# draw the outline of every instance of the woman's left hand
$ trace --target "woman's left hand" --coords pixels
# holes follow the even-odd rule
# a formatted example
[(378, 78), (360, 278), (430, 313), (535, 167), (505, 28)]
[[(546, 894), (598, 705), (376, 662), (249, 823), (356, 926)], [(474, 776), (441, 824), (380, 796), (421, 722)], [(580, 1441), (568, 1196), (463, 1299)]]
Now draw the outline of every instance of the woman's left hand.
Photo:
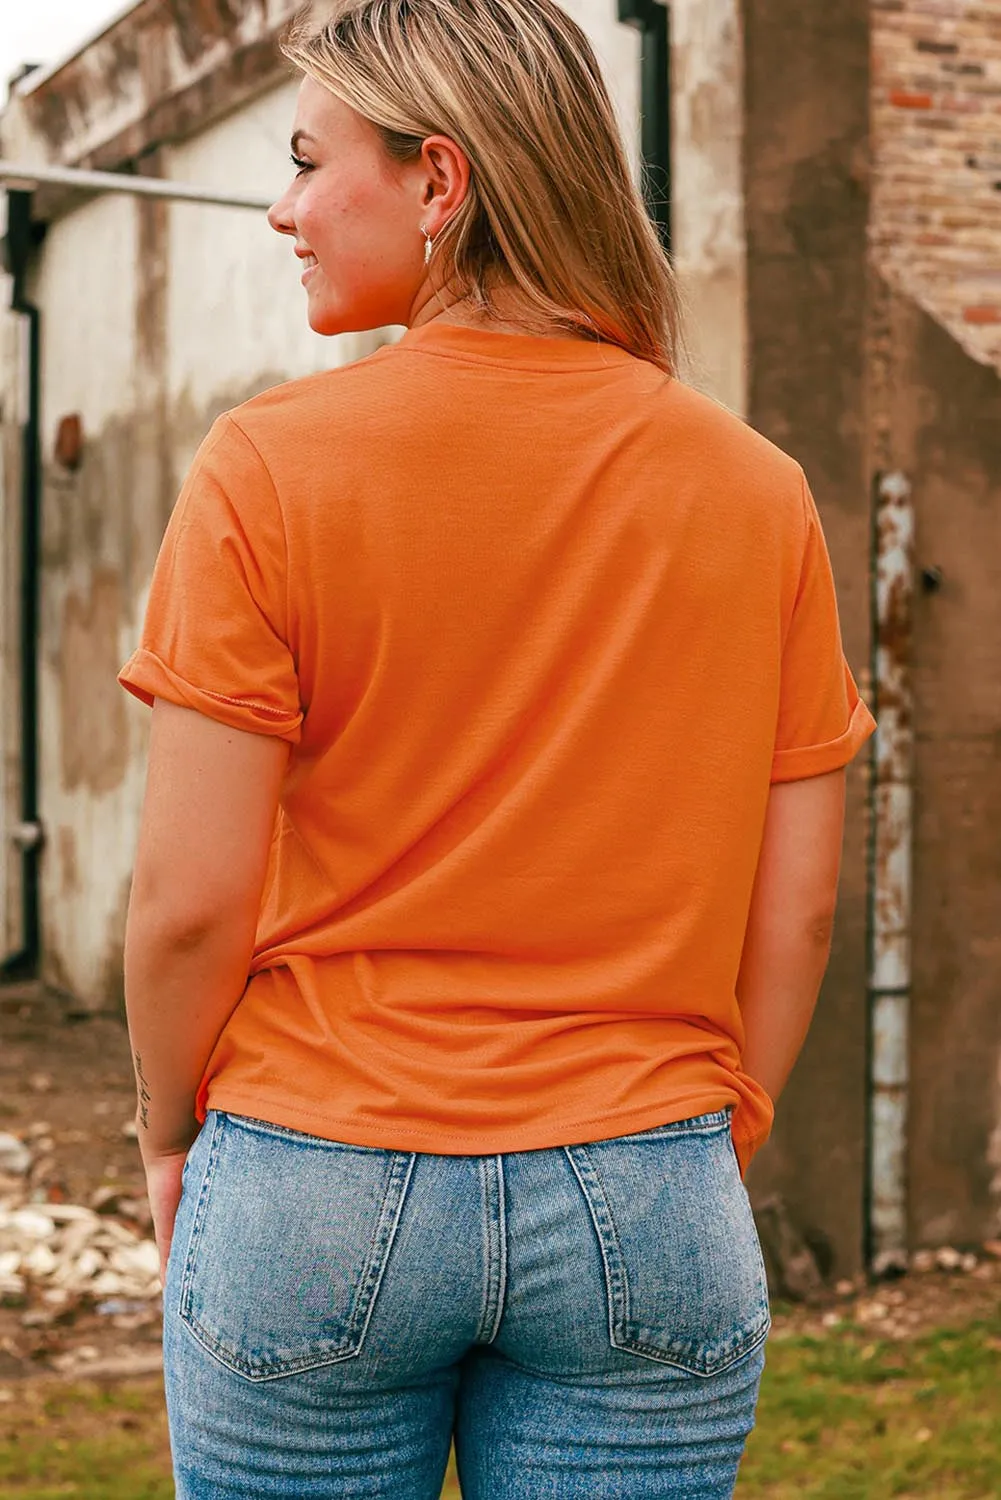
[(188, 1150), (168, 1152), (144, 1158), (148, 1194), (156, 1241), (160, 1256), (160, 1274), (162, 1286), (166, 1284), (166, 1271), (177, 1211), (181, 1196), (182, 1176)]

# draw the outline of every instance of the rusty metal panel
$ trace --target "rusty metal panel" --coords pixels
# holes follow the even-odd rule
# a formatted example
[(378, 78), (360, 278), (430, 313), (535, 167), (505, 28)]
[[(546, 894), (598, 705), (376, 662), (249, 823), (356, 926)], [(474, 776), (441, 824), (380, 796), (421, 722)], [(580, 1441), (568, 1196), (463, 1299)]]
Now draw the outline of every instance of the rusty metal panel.
[(909, 1063), (909, 1019), (911, 975), (913, 705), (910, 672), (914, 563), (914, 522), (910, 482), (904, 474), (895, 472), (880, 476), (876, 490), (875, 563), (874, 679), (878, 727), (875, 746), (870, 994), (870, 1134), (869, 1227), (871, 1268), (878, 1273), (907, 1265), (907, 1204), (906, 1163)]
[(20, 669), (21, 505), (24, 405), (24, 341), (21, 317), (8, 311), (10, 282), (0, 274), (0, 748), (2, 755), (0, 782), (0, 963), (23, 946), (23, 865), (15, 840), (22, 800)]

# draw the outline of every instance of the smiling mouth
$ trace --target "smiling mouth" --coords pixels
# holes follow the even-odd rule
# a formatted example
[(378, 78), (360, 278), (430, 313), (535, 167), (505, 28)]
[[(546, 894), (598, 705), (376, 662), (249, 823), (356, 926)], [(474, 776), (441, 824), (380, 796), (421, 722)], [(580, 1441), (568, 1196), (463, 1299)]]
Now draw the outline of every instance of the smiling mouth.
[(312, 255), (302, 256), (303, 269), (301, 279), (302, 283), (306, 282), (318, 265), (317, 258)]

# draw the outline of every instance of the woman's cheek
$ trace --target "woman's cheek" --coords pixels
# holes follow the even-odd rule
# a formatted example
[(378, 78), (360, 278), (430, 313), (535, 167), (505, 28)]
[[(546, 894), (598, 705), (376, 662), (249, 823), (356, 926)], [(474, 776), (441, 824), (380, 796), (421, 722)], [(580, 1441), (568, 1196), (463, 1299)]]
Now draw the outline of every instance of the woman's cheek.
[(332, 223), (334, 216), (333, 205), (325, 201), (320, 186), (307, 181), (298, 204), (297, 221), (301, 233), (306, 242), (315, 253), (320, 253), (325, 241), (330, 238)]

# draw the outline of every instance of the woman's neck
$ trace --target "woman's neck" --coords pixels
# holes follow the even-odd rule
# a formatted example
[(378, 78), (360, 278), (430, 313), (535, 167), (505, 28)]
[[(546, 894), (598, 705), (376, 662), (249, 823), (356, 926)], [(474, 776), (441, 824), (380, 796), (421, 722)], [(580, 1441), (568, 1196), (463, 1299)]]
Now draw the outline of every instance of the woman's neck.
[(457, 297), (447, 289), (429, 297), (409, 326), (415, 328), (437, 323), (503, 333), (549, 337), (564, 339), (576, 339), (582, 336), (564, 329), (554, 328), (540, 329), (538, 314), (515, 287), (504, 285), (491, 290), (491, 309), (487, 311), (473, 305), (470, 299)]

